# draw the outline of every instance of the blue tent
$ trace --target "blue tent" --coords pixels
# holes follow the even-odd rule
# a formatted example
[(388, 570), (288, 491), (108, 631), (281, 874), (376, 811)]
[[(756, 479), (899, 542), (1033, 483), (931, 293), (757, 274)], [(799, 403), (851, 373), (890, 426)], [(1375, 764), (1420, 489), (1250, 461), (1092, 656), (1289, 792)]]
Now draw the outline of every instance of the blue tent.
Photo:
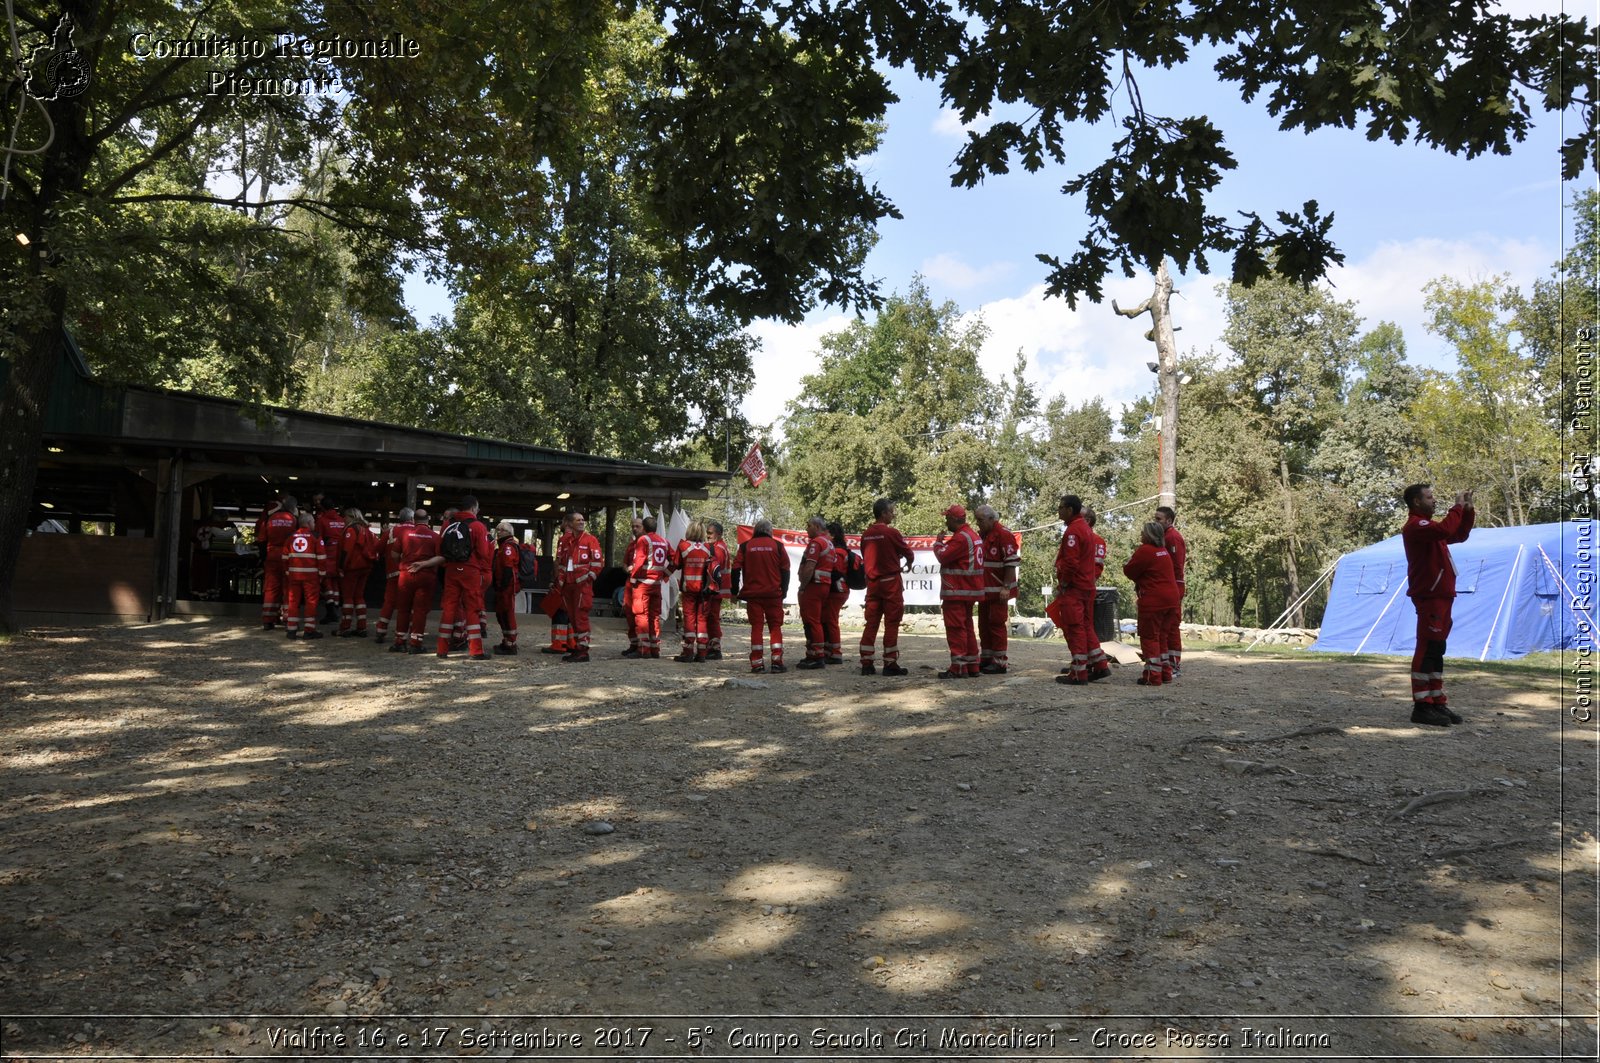
[[(1595, 520), (1501, 528), (1475, 528), (1465, 542), (1449, 547), (1458, 577), (1447, 655), (1483, 660), (1519, 657), (1531, 652), (1575, 647), (1580, 631), (1594, 632), (1597, 546)], [(1319, 639), (1308, 648), (1315, 651), (1412, 655), (1415, 644), (1415, 611), (1407, 594), (1407, 564), (1399, 535), (1346, 555), (1337, 564)]]

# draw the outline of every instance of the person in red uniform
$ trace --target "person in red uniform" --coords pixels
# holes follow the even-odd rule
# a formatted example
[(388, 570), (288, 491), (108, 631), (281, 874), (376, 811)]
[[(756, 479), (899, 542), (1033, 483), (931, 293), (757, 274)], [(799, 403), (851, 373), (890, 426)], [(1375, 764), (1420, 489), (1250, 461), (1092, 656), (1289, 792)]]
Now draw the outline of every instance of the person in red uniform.
[(263, 600), (262, 623), (264, 629), (271, 630), (280, 619), (285, 594), (284, 551), (289, 538), (298, 527), (298, 506), (294, 496), (284, 495), (276, 508), (267, 515), (262, 525), (263, 559)]
[(341, 619), (341, 574), (339, 553), (346, 525), (345, 515), (324, 495), (316, 520), (317, 530), (322, 537), (327, 557), (323, 572), (322, 599), (327, 615), (323, 618), (324, 622), (335, 623)]
[(495, 528), (495, 544), (491, 570), (495, 613), (502, 635), (501, 641), (492, 649), (496, 655), (516, 655), (517, 648), (516, 596), (520, 589), (518, 575), (521, 553), (514, 528), (509, 523), (502, 521)]
[(784, 673), (782, 627), (784, 616), (783, 602), (789, 587), (791, 568), (786, 548), (773, 538), (771, 522), (763, 518), (754, 522), (751, 538), (740, 545), (732, 563), (732, 586), (738, 597), (746, 603), (748, 620), (751, 626), (750, 661), (752, 672), (763, 672), (763, 652), (767, 647), (763, 634), (764, 626), (771, 639), (765, 672)]
[(566, 655), (574, 650), (571, 619), (565, 604), (565, 589), (568, 578), (567, 565), (573, 542), (571, 522), (572, 513), (568, 512), (562, 515), (555, 547), (553, 576), (551, 586), (542, 604), (542, 611), (551, 618), (551, 640), (549, 646), (541, 648), (541, 653), (548, 654)]
[(1170, 627), (1170, 614), (1179, 608), (1180, 597), (1173, 573), (1170, 554), (1165, 545), (1165, 525), (1152, 521), (1145, 524), (1141, 533), (1141, 544), (1123, 568), (1124, 575), (1134, 583), (1137, 600), (1137, 621), (1144, 671), (1137, 681), (1139, 685), (1158, 686), (1171, 681), (1166, 640)]
[(806, 640), (806, 656), (796, 667), (800, 669), (813, 670), (825, 667), (826, 643), (823, 614), (832, 583), (834, 564), (834, 546), (827, 533), (826, 522), (819, 516), (812, 516), (807, 523), (808, 543), (800, 560), (798, 603)]
[[(430, 567), (443, 567), (445, 580), (436, 656), (449, 657), (453, 634), (459, 622), (464, 620), (466, 641), (470, 660), (484, 661), (489, 659), (483, 648), (482, 631), (479, 619), (486, 573), (491, 563), (493, 549), (483, 523), (477, 519), (478, 499), (467, 495), (455, 512), (455, 518), (446, 524), (440, 538), (439, 553), (427, 561), (414, 563), (409, 567), (417, 572)], [(458, 549), (466, 556), (454, 558), (446, 555)]]
[(979, 505), (974, 512), (981, 539), (984, 575), (984, 594), (979, 606), (979, 673), (984, 674), (1005, 674), (1008, 669), (1009, 604), (1018, 594), (1017, 574), (1020, 563), (1020, 545), (1016, 535), (1004, 527), (992, 505)]
[(412, 525), (403, 528), (399, 541), (399, 548), (394, 641), (390, 648), (391, 652), (424, 653), (423, 641), (438, 586), (437, 577), (431, 566), (423, 567), (421, 563), (428, 562), (438, 554), (439, 536), (430, 524), (426, 510), (417, 508)]
[(645, 569), (650, 545), (646, 538), (643, 520), (635, 515), (631, 520), (632, 537), (625, 552), (624, 561), (625, 579), (623, 589), (622, 610), (625, 618), (628, 646), (619, 656), (626, 658), (635, 659), (642, 657), (639, 633), (634, 610), (635, 590), (634, 573)]
[(864, 627), (859, 649), (862, 676), (875, 674), (875, 648), (880, 620), (883, 624), (883, 675), (902, 676), (909, 673), (899, 665), (898, 636), (904, 610), (902, 572), (910, 572), (915, 561), (914, 553), (894, 524), (897, 514), (896, 504), (887, 498), (877, 500), (873, 507), (874, 523), (863, 532), (860, 540), (867, 581), (864, 609)]
[(359, 509), (352, 507), (344, 513), (345, 525), (338, 549), (338, 569), (341, 574), (340, 587), (341, 606), (338, 633), (340, 637), (367, 637), (367, 619), (366, 586), (368, 575), (379, 554), (377, 538)]
[(709, 578), (714, 558), (712, 547), (705, 542), (705, 527), (700, 521), (692, 521), (687, 529), (684, 538), (677, 546), (679, 591), (683, 622), (683, 644), (681, 652), (674, 660), (683, 663), (705, 663), (707, 650), (706, 615), (717, 600)]
[(1058, 516), (1066, 525), (1055, 563), (1057, 586), (1051, 614), (1063, 631), (1071, 656), (1070, 665), (1056, 681), (1069, 685), (1086, 685), (1089, 681), (1089, 628), (1092, 624), (1092, 612), (1086, 612), (1085, 603), (1092, 600), (1096, 575), (1093, 544), (1090, 531), (1082, 516), (1082, 502), (1078, 495), (1063, 495), (1058, 507)]
[(414, 526), (415, 510), (406, 506), (399, 511), (396, 522), (387, 528), (381, 543), (381, 560), (385, 568), (385, 588), (383, 601), (375, 628), (375, 639), (380, 647), (385, 643), (389, 628), (395, 616), (398, 602), (401, 546), (402, 537)]
[(1178, 611), (1170, 620), (1171, 626), (1166, 639), (1168, 650), (1168, 660), (1175, 679), (1181, 674), (1181, 615), (1182, 607), (1181, 600), (1186, 594), (1185, 578), (1187, 555), (1186, 542), (1176, 526), (1176, 515), (1173, 507), (1161, 506), (1156, 509), (1154, 518), (1166, 528), (1165, 544), (1171, 556), (1180, 599)]
[(967, 513), (964, 506), (955, 503), (945, 510), (946, 529), (936, 540), (935, 556), (940, 564), (942, 612), (951, 662), (948, 670), (937, 673), (940, 679), (957, 679), (978, 676), (979, 650), (974, 626), (973, 609), (984, 597), (983, 553), (978, 534), (966, 522)]
[(631, 580), (629, 603), (639, 644), (639, 656), (643, 658), (659, 658), (662, 604), (662, 586), (674, 568), (673, 550), (663, 537), (656, 533), (657, 519), (652, 515), (641, 520), (643, 532), (630, 551), (629, 575)]
[(1092, 507), (1085, 506), (1082, 515), (1088, 528), (1093, 549), (1094, 575), (1095, 587), (1089, 590), (1085, 606), (1088, 621), (1087, 632), (1089, 651), (1089, 677), (1091, 681), (1107, 678), (1110, 674), (1110, 660), (1102, 648), (1095, 625), (1095, 609), (1098, 585), (1104, 570), (1107, 549), (1105, 540), (1096, 533), (1097, 516)]
[(851, 554), (842, 524), (836, 520), (827, 524), (827, 531), (834, 548), (832, 579), (830, 590), (823, 607), (822, 617), (825, 643), (825, 664), (832, 665), (843, 664), (840, 618), (842, 610), (848, 599), (850, 591), (847, 581), (847, 571)]
[(570, 514), (571, 540), (563, 585), (564, 606), (572, 626), (572, 650), (561, 659), (570, 663), (584, 663), (590, 661), (591, 631), (590, 615), (593, 603), (594, 580), (603, 569), (604, 561), (600, 544), (596, 537), (588, 532), (585, 514), (575, 510)]
[(1436, 502), (1431, 484), (1413, 484), (1404, 489), (1403, 497), (1409, 515), (1401, 534), (1407, 562), (1408, 594), (1417, 613), (1416, 645), (1411, 665), (1411, 683), (1413, 702), (1412, 723), (1440, 726), (1463, 723), (1463, 718), (1448, 706), (1443, 686), (1443, 666), (1447, 639), (1452, 626), (1452, 610), (1456, 589), (1456, 573), (1448, 546), (1467, 540), (1476, 520), (1472, 490), (1456, 494), (1453, 506), (1442, 520), (1435, 520)]
[(323, 572), (326, 560), (322, 540), (316, 529), (315, 518), (309, 513), (298, 515), (297, 526), (284, 542), (282, 559), (286, 594), (284, 614), (287, 638), (295, 638), (304, 629), (303, 638), (323, 638), (316, 626), (317, 609)]
[(724, 537), (724, 529), (720, 522), (712, 520), (706, 523), (707, 541), (713, 552), (713, 568), (720, 576), (715, 597), (708, 605), (706, 616), (707, 628), (707, 661), (722, 660), (722, 612), (724, 605), (732, 596), (730, 573), (731, 569), (731, 558)]

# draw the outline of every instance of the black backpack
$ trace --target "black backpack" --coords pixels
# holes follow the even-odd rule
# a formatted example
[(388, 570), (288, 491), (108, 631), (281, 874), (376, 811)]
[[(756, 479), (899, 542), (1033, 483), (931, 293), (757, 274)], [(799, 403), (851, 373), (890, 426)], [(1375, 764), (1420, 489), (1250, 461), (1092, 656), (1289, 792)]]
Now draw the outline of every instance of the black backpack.
[(472, 545), (471, 538), (463, 521), (458, 520), (448, 525), (445, 529), (441, 538), (440, 553), (447, 562), (460, 563), (468, 561), (472, 554)]
[(532, 546), (524, 544), (520, 546), (519, 560), (517, 572), (518, 582), (525, 588), (533, 586), (538, 580), (539, 558)]
[(844, 580), (847, 587), (853, 590), (861, 590), (867, 587), (867, 576), (863, 560), (860, 554), (846, 549), (847, 557)]

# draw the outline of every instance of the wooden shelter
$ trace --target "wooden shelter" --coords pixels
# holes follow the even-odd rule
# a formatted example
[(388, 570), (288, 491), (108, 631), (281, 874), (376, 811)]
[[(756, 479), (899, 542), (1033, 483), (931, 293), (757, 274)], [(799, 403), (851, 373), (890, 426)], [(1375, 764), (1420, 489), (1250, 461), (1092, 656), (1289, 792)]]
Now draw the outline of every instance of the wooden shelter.
[[(253, 405), (210, 396), (95, 380), (69, 338), (45, 417), (44, 446), (28, 526), (63, 532), (30, 534), (24, 543), (14, 593), (17, 612), (37, 616), (100, 614), (161, 619), (179, 612), (248, 612), (250, 581), (236, 578), (218, 602), (200, 601), (191, 591), (191, 554), (197, 528), (213, 511), (229, 522), (247, 527), (283, 493), (294, 494), (305, 507), (316, 493), (361, 508), (375, 529), (404, 507), (425, 503), (434, 517), (466, 494), (479, 498), (485, 518), (508, 521), (536, 535), (548, 557), (561, 511), (573, 507), (585, 509), (610, 558), (616, 557), (616, 512), (634, 500), (670, 510), (683, 501), (707, 498), (711, 486), (728, 478), (728, 473), (677, 468), (294, 410)], [(238, 569), (250, 568), (251, 556), (239, 555)]]

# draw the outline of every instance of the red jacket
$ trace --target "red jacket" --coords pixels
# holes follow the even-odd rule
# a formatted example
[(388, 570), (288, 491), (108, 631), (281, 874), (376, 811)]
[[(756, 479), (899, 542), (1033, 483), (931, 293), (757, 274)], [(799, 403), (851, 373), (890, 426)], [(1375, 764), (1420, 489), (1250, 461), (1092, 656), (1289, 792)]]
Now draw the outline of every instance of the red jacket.
[[(463, 562), (444, 561), (446, 569), (455, 566), (470, 569), (481, 576), (489, 573), (493, 547), (489, 540), (487, 529), (483, 523), (470, 513), (460, 513), (451, 523), (460, 523), (469, 538), (471, 545), (471, 552), (467, 560)], [(442, 548), (443, 535), (441, 532), (440, 543)]]
[(898, 529), (882, 522), (872, 524), (861, 535), (861, 550), (869, 585), (892, 580), (899, 584), (902, 571), (901, 562), (914, 563), (915, 555)]
[(1169, 527), (1165, 534), (1165, 546), (1171, 556), (1175, 579), (1181, 598), (1186, 592), (1185, 576), (1187, 552), (1186, 542), (1176, 527)]
[(935, 550), (935, 555), (941, 566), (941, 601), (979, 601), (984, 595), (983, 548), (978, 535), (970, 526), (963, 524), (955, 533)]
[(707, 571), (713, 560), (712, 548), (704, 542), (681, 540), (677, 547), (678, 567), (682, 574), (681, 589), (685, 595), (699, 596), (703, 594)]
[(1094, 561), (1096, 568), (1097, 580), (1104, 570), (1106, 557), (1108, 556), (1107, 545), (1104, 539), (1091, 529), (1091, 533), (1094, 549)]
[(346, 526), (339, 547), (339, 558), (340, 570), (346, 572), (364, 572), (369, 571), (377, 557), (378, 545), (375, 535), (367, 525)]
[[(439, 534), (426, 524), (400, 525), (398, 567), (403, 570), (404, 566), (414, 562), (425, 561), (437, 555), (439, 547)], [(428, 578), (434, 578), (430, 572)]]
[(285, 542), (283, 557), (286, 574), (292, 579), (320, 578), (326, 558), (321, 537), (314, 528), (296, 528)]
[(383, 555), (387, 571), (386, 578), (398, 578), (400, 565), (403, 552), (404, 539), (415, 527), (414, 522), (405, 522), (388, 527), (383, 549)]
[(269, 562), (282, 561), (286, 543), (297, 527), (296, 515), (280, 510), (269, 515), (266, 519), (265, 527), (266, 557)]
[(1018, 593), (1017, 569), (1020, 563), (1020, 545), (1017, 536), (997, 521), (988, 533), (982, 537), (985, 596), (991, 598), (1004, 600), (1015, 599)]
[(316, 528), (326, 545), (328, 555), (324, 567), (324, 575), (339, 575), (340, 556), (339, 552), (347, 522), (337, 509), (326, 509), (316, 516)]
[(835, 556), (835, 549), (832, 539), (825, 532), (810, 539), (802, 555), (802, 566), (808, 560), (815, 566), (812, 576), (806, 587), (799, 588), (803, 592), (809, 590), (814, 594), (831, 590)]
[(1094, 562), (1094, 549), (1091, 529), (1080, 515), (1069, 524), (1061, 540), (1055, 564), (1056, 582), (1070, 591), (1095, 591), (1097, 573)]
[(1453, 599), (1456, 595), (1456, 573), (1447, 545), (1467, 540), (1475, 519), (1475, 510), (1469, 507), (1453, 506), (1444, 519), (1437, 521), (1412, 513), (1401, 533), (1408, 566), (1408, 595), (1414, 599)]
[(514, 593), (520, 589), (517, 577), (517, 573), (521, 557), (520, 547), (515, 537), (508, 536), (495, 543), (492, 564), (493, 586), (496, 591), (503, 593), (508, 590)]
[(754, 537), (741, 544), (731, 567), (743, 575), (739, 597), (745, 601), (768, 600), (782, 601), (784, 576), (791, 569), (786, 548), (774, 538), (762, 535)]
[(591, 584), (604, 568), (604, 561), (601, 546), (597, 538), (586, 530), (582, 534), (573, 536), (566, 561), (568, 568), (564, 578), (569, 585), (578, 585)]
[(574, 539), (572, 532), (562, 532), (557, 541), (554, 558), (555, 564), (555, 573), (552, 585), (552, 590), (559, 591), (562, 586), (571, 581), (567, 570)]
[(1141, 543), (1123, 569), (1125, 576), (1135, 584), (1139, 608), (1150, 610), (1176, 609), (1180, 606), (1181, 594), (1174, 575), (1171, 554), (1165, 547), (1157, 547), (1147, 543)]
[(647, 586), (655, 586), (662, 583), (673, 568), (676, 560), (674, 552), (664, 538), (657, 533), (647, 532), (636, 539), (629, 552), (629, 576), (633, 582)]
[(722, 575), (721, 582), (716, 596), (721, 599), (728, 599), (732, 597), (731, 580), (731, 560), (726, 543), (720, 540), (715, 540), (711, 545), (713, 553), (713, 564), (720, 568)]

